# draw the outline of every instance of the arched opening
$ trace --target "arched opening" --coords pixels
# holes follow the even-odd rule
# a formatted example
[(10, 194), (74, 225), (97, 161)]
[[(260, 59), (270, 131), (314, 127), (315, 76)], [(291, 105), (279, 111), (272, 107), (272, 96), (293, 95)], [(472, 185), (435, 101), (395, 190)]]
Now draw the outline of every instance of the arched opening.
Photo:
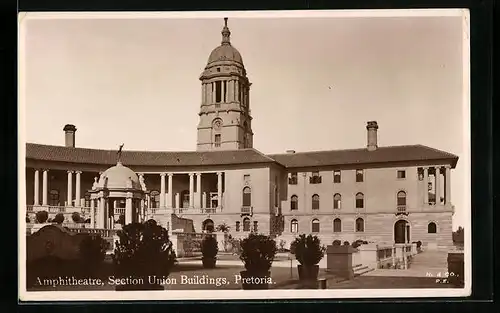
[(333, 231), (336, 232), (341, 232), (341, 220), (338, 218), (336, 218), (333, 223)]
[(51, 189), (49, 195), (49, 204), (52, 206), (58, 206), (60, 205), (59, 200), (59, 190), (55, 189)]
[(430, 222), (428, 225), (428, 233), (437, 233), (437, 227), (435, 223), (434, 222)]
[(312, 222), (311, 227), (311, 231), (314, 233), (319, 233), (320, 231), (320, 223), (318, 219), (314, 219)]
[(315, 210), (319, 210), (319, 202), (320, 200), (319, 195), (316, 194), (312, 196), (312, 209)]
[(294, 194), (291, 198), (290, 205), (290, 209), (293, 210), (298, 210), (298, 197), (295, 195)]
[(250, 207), (251, 205), (251, 188), (247, 186), (243, 190), (242, 201), (242, 205), (246, 207)]
[(334, 195), (333, 204), (333, 208), (336, 209), (340, 209), (341, 207), (341, 195), (337, 193), (337, 194)]
[(364, 222), (363, 218), (357, 218), (355, 222), (356, 228), (356, 232), (364, 232)]
[(202, 223), (202, 227), (203, 231), (208, 232), (213, 232), (214, 230), (214, 224), (213, 220), (209, 219), (207, 219)]
[(181, 204), (181, 208), (189, 208), (190, 202), (190, 195), (189, 190), (185, 190), (180, 193), (181, 201), (180, 199)]
[(240, 223), (241, 222), (237, 221), (236, 222), (235, 228), (236, 232), (239, 232), (240, 230)]
[(250, 231), (250, 220), (249, 218), (245, 218), (243, 221), (243, 231), (248, 232)]
[(152, 190), (150, 194), (150, 208), (159, 208), (160, 204), (160, 195), (159, 191), (155, 190)]
[(402, 191), (399, 191), (397, 194), (397, 206), (406, 206), (406, 192)]
[(363, 193), (357, 193), (356, 196), (356, 208), (364, 208), (364, 197)]
[(290, 231), (293, 233), (298, 233), (298, 221), (295, 219), (294, 218), (291, 222)]
[(410, 227), (409, 223), (405, 220), (398, 220), (394, 225), (394, 242), (397, 243), (409, 243), (410, 241)]

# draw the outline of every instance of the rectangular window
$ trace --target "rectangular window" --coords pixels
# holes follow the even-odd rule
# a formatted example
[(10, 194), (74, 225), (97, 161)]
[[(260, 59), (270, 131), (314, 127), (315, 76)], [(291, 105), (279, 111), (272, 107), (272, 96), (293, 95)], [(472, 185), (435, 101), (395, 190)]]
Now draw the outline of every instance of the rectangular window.
[(250, 180), (250, 175), (248, 174), (244, 174), (244, 178), (243, 176), (244, 180), (244, 182), (249, 182)]
[(310, 184), (320, 184), (321, 182), (321, 176), (320, 176), (318, 171), (314, 171), (316, 172), (312, 172), (312, 176), (310, 178)]
[(335, 170), (334, 173), (334, 183), (341, 183), (341, 171), (339, 170)]
[(220, 134), (216, 134), (215, 137), (215, 147), (220, 147), (221, 145), (221, 136)]
[(357, 171), (356, 169), (356, 182), (363, 182), (364, 180), (364, 174), (362, 169), (358, 169)]
[(397, 173), (397, 178), (400, 179), (405, 179), (406, 177), (406, 171), (404, 170), (398, 170)]
[(222, 82), (220, 81), (216, 81), (215, 84), (216, 99), (216, 103), (220, 103), (222, 98)]
[(296, 185), (298, 182), (297, 174), (298, 173), (294, 172), (290, 174), (289, 179), (289, 184), (294, 185)]

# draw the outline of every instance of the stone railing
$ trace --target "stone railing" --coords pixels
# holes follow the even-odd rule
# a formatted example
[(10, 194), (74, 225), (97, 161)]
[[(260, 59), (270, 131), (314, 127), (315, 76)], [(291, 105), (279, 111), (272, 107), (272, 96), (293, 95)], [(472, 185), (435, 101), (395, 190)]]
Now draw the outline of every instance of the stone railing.
[(68, 206), (62, 206), (40, 205), (28, 205), (26, 206), (28, 214), (29, 213), (35, 213), (41, 211), (46, 211), (49, 213), (66, 213), (70, 214), (75, 212), (82, 213), (90, 213), (91, 209), (90, 207), (84, 207), (76, 206), (78, 207)]

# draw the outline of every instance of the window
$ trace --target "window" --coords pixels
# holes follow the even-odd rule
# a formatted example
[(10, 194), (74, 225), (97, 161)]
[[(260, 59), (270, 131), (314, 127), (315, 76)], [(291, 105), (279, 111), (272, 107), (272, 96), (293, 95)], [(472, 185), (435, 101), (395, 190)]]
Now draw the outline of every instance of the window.
[(249, 218), (245, 218), (243, 221), (243, 231), (247, 232), (250, 231), (250, 220)]
[(312, 177), (319, 177), (319, 172), (318, 171), (314, 171), (313, 173), (312, 171)]
[(298, 221), (295, 219), (294, 218), (291, 222), (291, 226), (290, 231), (293, 233), (298, 233)]
[(358, 169), (357, 171), (356, 169), (356, 182), (362, 182), (364, 181), (364, 177), (362, 176), (364, 176), (363, 171), (362, 169)]
[(238, 221), (237, 220), (235, 228), (236, 232), (239, 232), (240, 230), (240, 222)]
[(334, 195), (333, 200), (333, 208), (336, 209), (340, 209), (341, 207), (341, 195), (337, 193), (337, 194)]
[(238, 82), (238, 102), (240, 102), (241, 104), (242, 100), (242, 88), (243, 86), (241, 82)]
[(49, 205), (54, 206), (58, 206), (60, 204), (59, 201), (59, 190), (55, 189), (51, 189), (50, 192)]
[(316, 194), (312, 196), (312, 209), (315, 210), (319, 210), (319, 195)]
[(435, 223), (433, 222), (432, 222), (428, 224), (428, 233), (435, 233), (437, 232), (437, 228)]
[(420, 169), (417, 169), (418, 176), (418, 180), (421, 181), (423, 181), (424, 177), (423, 169), (419, 168)]
[(364, 232), (364, 220), (361, 218), (357, 218), (355, 224), (356, 222), (356, 232)]
[(126, 203), (125, 199), (119, 199), (121, 200), (117, 200), (115, 203), (115, 208), (118, 208), (125, 209), (126, 205)]
[(356, 208), (364, 208), (364, 197), (363, 193), (357, 193), (356, 196)]
[(320, 231), (320, 223), (318, 219), (314, 219), (312, 222), (312, 229), (311, 229), (313, 233), (319, 233)]
[(312, 176), (310, 178), (310, 183), (313, 184), (317, 184), (321, 183), (321, 176), (320, 176), (318, 171), (314, 171), (316, 172), (312, 172)]
[(215, 134), (215, 147), (220, 147), (221, 145), (221, 134)]
[(258, 221), (254, 221), (253, 224), (253, 230), (254, 232), (258, 232)]
[(289, 184), (296, 185), (298, 181), (297, 174), (296, 172), (292, 172), (294, 173), (290, 173), (289, 182)]
[(406, 177), (406, 171), (404, 170), (398, 170), (397, 173), (397, 178), (400, 179), (405, 179)]
[(246, 207), (250, 207), (251, 205), (251, 188), (249, 187), (245, 187), (243, 190), (243, 200), (242, 205)]
[(222, 82), (220, 81), (216, 81), (215, 84), (216, 99), (216, 103), (220, 103), (221, 102), (222, 90)]
[(246, 174), (243, 176), (244, 182), (249, 182), (250, 180), (250, 175), (248, 174)]
[(150, 208), (159, 208), (160, 204), (160, 193), (157, 191), (155, 190), (150, 193)]
[(402, 191), (399, 191), (397, 194), (397, 206), (406, 206), (406, 192)]
[(335, 170), (334, 173), (334, 183), (341, 183), (341, 171), (339, 170)]
[(86, 192), (88, 193), (85, 193), (84, 198), (84, 207), (91, 207), (91, 202), (90, 193)]
[(291, 198), (290, 205), (290, 209), (293, 210), (298, 210), (298, 197), (295, 195), (294, 194)]
[(333, 223), (333, 231), (336, 232), (341, 232), (341, 220), (338, 218), (336, 218)]

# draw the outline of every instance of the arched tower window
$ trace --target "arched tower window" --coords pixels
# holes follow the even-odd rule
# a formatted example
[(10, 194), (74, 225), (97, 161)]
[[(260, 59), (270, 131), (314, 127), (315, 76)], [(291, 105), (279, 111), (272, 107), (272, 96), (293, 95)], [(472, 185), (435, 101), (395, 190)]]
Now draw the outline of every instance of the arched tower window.
[(341, 195), (337, 193), (333, 197), (333, 208), (336, 209), (340, 209), (341, 207)]
[(342, 224), (340, 219), (338, 218), (336, 218), (333, 223), (333, 231), (336, 232), (341, 232), (341, 224)]
[(397, 205), (400, 206), (406, 206), (406, 192), (402, 191), (399, 191), (397, 194)]
[(319, 210), (319, 199), (320, 201), (319, 195), (316, 194), (312, 196), (312, 209), (315, 210)]
[(355, 224), (356, 222), (356, 232), (364, 232), (364, 222), (363, 218), (357, 218)]
[(243, 189), (243, 198), (242, 205), (248, 207), (252, 206), (251, 205), (251, 190), (248, 186)]
[(291, 220), (290, 231), (293, 233), (298, 233), (298, 221), (295, 219), (293, 219)]
[(291, 198), (290, 203), (290, 209), (293, 210), (298, 210), (298, 197), (295, 195), (294, 194)]
[(428, 233), (437, 233), (437, 227), (435, 223), (433, 222), (432, 222), (428, 224)]

